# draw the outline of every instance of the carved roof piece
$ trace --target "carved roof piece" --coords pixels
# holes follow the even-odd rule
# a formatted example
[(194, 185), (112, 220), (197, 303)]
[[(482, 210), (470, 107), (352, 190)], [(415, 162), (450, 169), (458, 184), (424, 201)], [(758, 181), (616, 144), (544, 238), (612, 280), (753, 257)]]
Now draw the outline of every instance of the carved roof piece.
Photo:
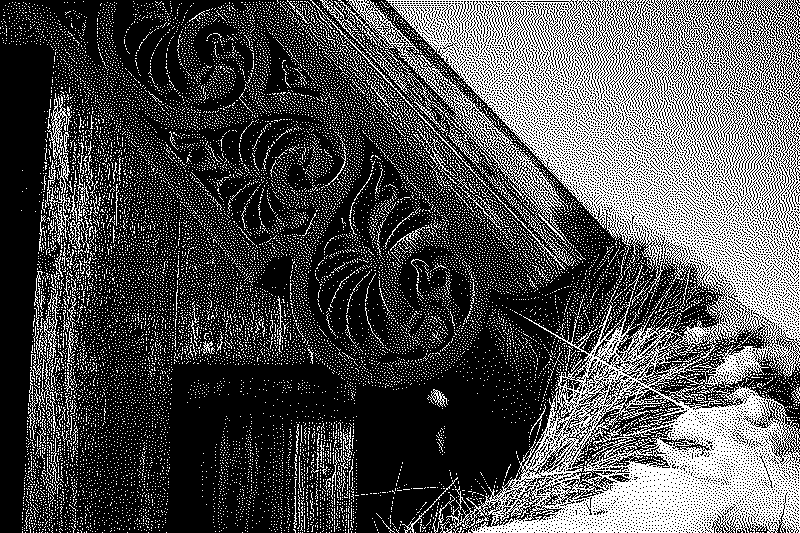
[(230, 256), (247, 279), (286, 298), (312, 353), (346, 380), (395, 386), (428, 379), (448, 368), (472, 342), (482, 326), (490, 293), (523, 293), (543, 286), (607, 242), (608, 234), (490, 110), (386, 3), (287, 0), (282, 2), (230, 3), (207, 9), (170, 3), (102, 4), (97, 11), (56, 10), (23, 4), (12, 5), (92, 96), (99, 112), (115, 123)]

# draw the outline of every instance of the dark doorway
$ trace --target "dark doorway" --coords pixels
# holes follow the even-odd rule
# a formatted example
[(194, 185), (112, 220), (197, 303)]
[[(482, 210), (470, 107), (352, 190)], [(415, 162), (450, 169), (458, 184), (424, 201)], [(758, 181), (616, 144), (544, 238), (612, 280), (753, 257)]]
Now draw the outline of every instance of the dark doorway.
[[(10, 289), (6, 291), (8, 309), (17, 310), (6, 314), (5, 329), (12, 336), (10, 346), (15, 362), (10, 365), (12, 375), (18, 376), (9, 381), (19, 383), (11, 419), (18, 429), (17, 435), (27, 436), (27, 418), (30, 376), (30, 359), (33, 335), (34, 301), (37, 269), (47, 125), (54, 58), (52, 48), (28, 44), (1, 44), (0, 48), (4, 59), (4, 81), (0, 98), (8, 111), (2, 144), (6, 189), (9, 197), (6, 203), (6, 246), (3, 266), (4, 276)], [(25, 458), (27, 454), (26, 436), (17, 441), (22, 453), (16, 457)], [(20, 482), (24, 477), (25, 463), (14, 467)], [(5, 39), (13, 42), (6, 33)], [(13, 32), (14, 28), (4, 28)]]
[(319, 365), (256, 366), (223, 366), (187, 365), (176, 366), (173, 372), (173, 398), (171, 427), (171, 455), (169, 518), (170, 529), (189, 530), (197, 532), (229, 532), (268, 531), (277, 533), (294, 531), (296, 502), (298, 457), (296, 451), (299, 423), (353, 421), (352, 405), (343, 382)]

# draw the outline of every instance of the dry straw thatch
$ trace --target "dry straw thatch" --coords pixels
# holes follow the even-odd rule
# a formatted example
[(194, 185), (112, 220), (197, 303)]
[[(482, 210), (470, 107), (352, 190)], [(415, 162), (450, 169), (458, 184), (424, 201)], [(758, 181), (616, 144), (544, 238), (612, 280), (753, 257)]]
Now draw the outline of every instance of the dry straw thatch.
[(556, 343), (557, 383), (550, 398), (550, 409), (538, 439), (523, 459), (517, 477), (508, 481), (502, 489), (475, 499), (448, 488), (435, 505), (411, 524), (395, 529), (433, 533), (470, 532), (486, 525), (497, 525), (513, 520), (545, 518), (568, 506), (584, 502), (616, 481), (625, 480), (630, 461), (663, 465), (656, 453), (655, 438), (664, 437), (669, 426), (682, 411), (681, 405), (710, 407), (723, 404), (731, 391), (707, 386), (707, 378), (726, 353), (741, 346), (689, 346), (683, 333), (687, 325), (703, 318), (702, 310), (717, 296), (702, 286), (695, 268), (655, 264), (645, 256), (643, 247), (619, 242), (604, 256), (575, 277), (559, 332), (551, 332), (563, 340)]

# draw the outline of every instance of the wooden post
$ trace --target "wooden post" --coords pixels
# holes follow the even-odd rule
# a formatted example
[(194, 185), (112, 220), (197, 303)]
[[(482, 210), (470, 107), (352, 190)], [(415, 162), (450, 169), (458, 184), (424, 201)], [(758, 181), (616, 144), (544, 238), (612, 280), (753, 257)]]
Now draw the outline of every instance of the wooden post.
[(78, 90), (60, 83), (54, 89), (49, 122), (35, 308), (26, 448), (23, 515), (24, 531), (151, 531), (164, 529), (169, 475), (168, 415), (171, 387), (169, 375), (174, 354), (175, 332), (174, 328), (179, 206), (173, 194), (131, 150), (114, 126), (104, 122)]
[(354, 433), (353, 422), (301, 422), (297, 424), (295, 453), (296, 477), (294, 524), (296, 533), (350, 533), (354, 531), (355, 467), (353, 451)]

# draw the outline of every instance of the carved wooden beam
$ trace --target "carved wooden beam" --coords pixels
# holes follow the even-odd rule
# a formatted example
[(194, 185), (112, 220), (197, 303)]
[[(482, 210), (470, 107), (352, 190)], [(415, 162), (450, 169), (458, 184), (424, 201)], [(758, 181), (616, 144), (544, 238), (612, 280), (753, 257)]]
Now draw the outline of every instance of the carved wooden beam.
[(127, 6), (104, 2), (97, 11), (60, 10), (22, 4), (13, 6), (85, 86), (99, 112), (116, 125), (229, 255), (248, 280), (285, 298), (312, 355), (351, 383), (397, 386), (428, 380), (450, 367), (472, 343), (483, 326), (492, 294), (519, 294), (540, 288), (605, 244), (609, 235), (386, 3), (287, 0), (279, 2), (231, 3), (208, 9), (150, 1)]

